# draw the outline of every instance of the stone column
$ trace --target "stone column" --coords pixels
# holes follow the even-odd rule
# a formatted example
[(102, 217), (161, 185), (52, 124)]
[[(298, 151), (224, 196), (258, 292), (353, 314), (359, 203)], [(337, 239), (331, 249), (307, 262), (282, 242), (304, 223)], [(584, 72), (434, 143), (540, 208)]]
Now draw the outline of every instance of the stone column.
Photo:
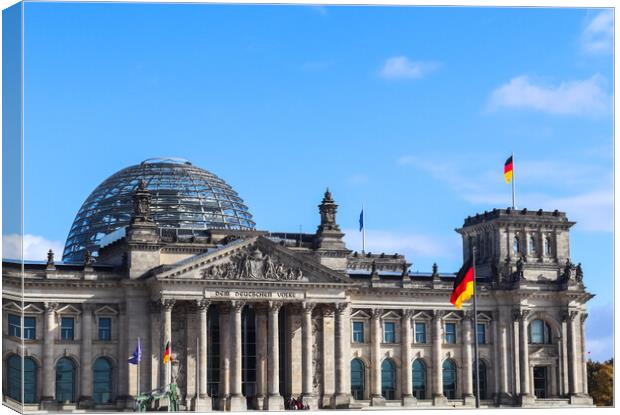
[(266, 409), (271, 411), (284, 409), (283, 399), (279, 391), (280, 384), (279, 379), (280, 370), (279, 367), (279, 312), (283, 304), (282, 302), (272, 301), (269, 302), (268, 317), (268, 366), (267, 370), (268, 392), (268, 396), (265, 402)]
[(220, 321), (219, 319), (220, 341), (220, 379), (219, 402), (219, 409), (223, 411), (228, 409), (228, 402), (230, 395), (230, 370), (231, 348), (230, 314), (231, 309), (229, 303), (219, 303)]
[(528, 320), (529, 310), (517, 310), (516, 315), (519, 322), (519, 331), (520, 371), (519, 369), (520, 377), (520, 383), (521, 405), (525, 406), (534, 402), (534, 397), (531, 392), (530, 383), (529, 351), (528, 340)]
[(494, 376), (493, 387), (493, 397), (495, 400), (496, 404), (499, 403), (500, 395), (500, 376), (499, 369), (500, 365), (499, 350), (499, 330), (498, 325), (499, 313), (496, 309), (492, 313), (492, 318), (491, 329), (492, 335), (493, 359), (493, 372)]
[(384, 309), (376, 308), (372, 310), (371, 327), (371, 397), (371, 406), (380, 406), (385, 405), (385, 400), (381, 394), (381, 348), (382, 338), (381, 317)]
[(245, 301), (233, 301), (231, 313), (231, 332), (232, 348), (231, 369), (230, 373), (231, 375), (230, 388), (231, 392), (230, 399), (230, 411), (243, 411), (247, 410), (247, 402), (245, 398), (242, 394), (242, 310), (245, 304)]
[(42, 409), (53, 405), (55, 394), (55, 380), (54, 357), (54, 345), (56, 333), (56, 325), (55, 312), (58, 307), (58, 303), (45, 303), (45, 327), (43, 343), (43, 349), (42, 376), (43, 380), (42, 387)]
[(582, 370), (579, 361), (579, 353), (577, 347), (577, 331), (575, 326), (578, 316), (578, 311), (570, 311), (568, 315), (568, 319), (567, 323), (568, 327), (568, 349), (569, 391), (570, 395), (576, 395), (580, 393), (579, 382), (579, 372)]
[(336, 323), (335, 346), (335, 389), (336, 393), (332, 407), (337, 408), (348, 408), (350, 403), (350, 348), (351, 340), (349, 335), (350, 329), (350, 310), (347, 303), (336, 303)]
[(506, 404), (511, 403), (509, 388), (509, 366), (508, 349), (509, 327), (504, 315), (500, 314), (500, 318), (503, 317), (498, 323), (499, 341), (499, 364), (497, 369), (499, 372), (499, 379), (500, 403), (504, 403)]
[(313, 389), (313, 355), (312, 351), (313, 347), (312, 322), (312, 313), (316, 305), (315, 303), (309, 302), (304, 302), (302, 308), (302, 346), (303, 350), (302, 363), (302, 372), (303, 376), (302, 381), (302, 390), (303, 402), (308, 405), (311, 410), (316, 410), (318, 401)]
[(433, 405), (440, 406), (447, 404), (447, 399), (443, 393), (443, 377), (441, 357), (442, 357), (442, 318), (446, 311), (440, 310), (435, 310), (433, 316), (432, 344), (433, 388), (432, 394), (433, 398)]
[(561, 381), (562, 387), (562, 396), (568, 396), (570, 388), (569, 386), (568, 357), (568, 316), (569, 315), (565, 314), (562, 319), (561, 328), (561, 356), (560, 363), (562, 371)]
[(401, 327), (401, 368), (403, 385), (402, 386), (402, 402), (403, 406), (410, 406), (415, 405), (417, 401), (412, 392), (412, 344), (413, 340), (412, 329), (412, 318), (415, 310), (410, 309), (405, 309), (402, 314)]
[[(126, 297), (119, 304), (118, 324), (119, 328), (119, 336), (117, 348), (118, 356), (129, 356), (128, 347), (128, 339), (129, 335), (128, 330), (128, 322)], [(129, 402), (128, 397), (130, 393), (129, 386), (129, 364), (123, 364), (118, 366), (117, 376), (118, 374), (118, 392), (116, 402), (118, 408), (125, 408)]]
[(83, 304), (82, 309), (82, 322), (81, 337), (80, 360), (80, 389), (81, 395), (78, 407), (83, 409), (92, 408), (94, 404), (92, 397), (92, 342), (93, 326), (92, 321), (93, 317), (92, 312), (93, 310), (91, 304)]
[(333, 308), (325, 305), (321, 310), (322, 312), (322, 329), (323, 333), (322, 340), (322, 369), (321, 374), (322, 394), (320, 407), (324, 408), (329, 408), (334, 397), (335, 391), (335, 347), (335, 314)]
[(469, 311), (465, 311), (463, 320), (462, 320), (461, 325), (463, 332), (462, 342), (463, 358), (463, 368), (462, 379), (464, 404), (469, 406), (471, 405), (475, 405), (475, 398), (473, 394), (473, 384), (472, 380), (474, 359), (472, 351), (472, 345), (473, 341), (472, 334), (473, 312)]
[(206, 411), (212, 409), (211, 400), (207, 392), (207, 382), (208, 362), (207, 358), (208, 334), (208, 324), (207, 315), (210, 301), (206, 299), (197, 300), (197, 307), (199, 327), (198, 333), (199, 337), (198, 364), (199, 362), (198, 399), (195, 405), (195, 411)]
[(268, 360), (267, 356), (269, 348), (268, 347), (268, 326), (267, 308), (263, 302), (255, 307), (257, 324), (256, 331), (256, 347), (257, 353), (256, 373), (257, 371), (256, 380), (257, 384), (256, 409), (261, 410), (266, 409), (266, 402), (268, 394), (267, 389), (267, 370)]
[[(175, 301), (174, 299), (161, 299), (161, 307), (162, 316), (161, 321), (163, 322), (163, 326), (162, 330), (164, 353), (166, 344), (170, 342), (171, 351), (174, 346), (171, 338), (172, 334), (172, 329), (171, 316)], [(163, 353), (160, 361), (162, 366), (160, 372), (162, 375), (162, 387), (167, 387), (171, 382), (171, 361), (164, 365), (163, 360)]]
[(582, 375), (582, 392), (584, 395), (588, 395), (587, 372), (587, 355), (586, 348), (585, 325), (585, 321), (589, 315), (586, 313), (581, 313), (580, 318), (580, 329), (581, 351)]

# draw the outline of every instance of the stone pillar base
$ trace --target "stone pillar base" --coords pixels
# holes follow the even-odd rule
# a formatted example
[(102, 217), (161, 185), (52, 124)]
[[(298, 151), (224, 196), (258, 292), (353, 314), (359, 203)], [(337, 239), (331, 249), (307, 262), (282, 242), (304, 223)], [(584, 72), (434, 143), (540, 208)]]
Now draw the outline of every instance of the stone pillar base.
[(334, 397), (332, 394), (325, 394), (324, 396), (323, 394), (319, 400), (319, 407), (322, 408), (330, 408), (332, 404)]
[(374, 395), (376, 396), (372, 396), (370, 402), (371, 406), (385, 406), (385, 398), (381, 395)]
[(333, 397), (332, 404), (332, 408), (337, 409), (348, 409), (350, 405), (351, 400), (351, 396), (348, 394), (335, 394)]
[(494, 402), (496, 406), (513, 406), (514, 404), (514, 400), (512, 396), (512, 395), (505, 393), (499, 393), (494, 395)]
[(210, 396), (203, 396), (205, 397), (193, 398), (191, 404), (191, 408), (196, 412), (201, 412), (212, 411), (213, 407), (212, 406), (212, 400)]
[(247, 400), (243, 395), (239, 394), (240, 395), (231, 395), (230, 398), (229, 407), (229, 411), (247, 411)]
[(442, 394), (438, 395), (433, 395), (433, 405), (436, 406), (447, 406), (448, 404), (448, 399)]
[(257, 395), (254, 400), (254, 406), (256, 410), (264, 410), (265, 408), (265, 400), (266, 400), (264, 395)]
[(54, 411), (58, 410), (58, 405), (56, 401), (53, 398), (49, 397), (43, 397), (41, 401), (40, 406), (42, 410), (47, 410)]
[(594, 406), (593, 403), (593, 398), (588, 395), (580, 394), (577, 394), (569, 396), (569, 402), (571, 405), (584, 406)]
[(469, 407), (475, 407), (475, 396), (472, 394), (467, 394), (463, 395), (463, 402), (464, 406)]
[(217, 404), (217, 408), (221, 411), (227, 411), (229, 406), (228, 404), (229, 398), (229, 397), (230, 396), (226, 395), (219, 398)]
[(302, 397), (302, 401), (304, 405), (308, 405), (309, 409), (312, 410), (317, 410), (318, 408), (318, 399), (315, 395), (309, 394), (307, 395), (303, 395)]
[(522, 407), (532, 406), (535, 405), (536, 399), (535, 395), (529, 394), (523, 394), (519, 396), (519, 405)]
[(407, 396), (403, 396), (402, 401), (402, 405), (405, 407), (409, 407), (418, 405), (417, 404), (417, 400), (413, 395), (409, 395)]
[(280, 411), (284, 410), (284, 402), (283, 397), (278, 394), (274, 395), (269, 395), (269, 396), (265, 398), (265, 409), (269, 411)]
[(78, 409), (92, 409), (94, 406), (94, 402), (91, 397), (87, 396), (83, 396), (79, 398), (78, 403)]

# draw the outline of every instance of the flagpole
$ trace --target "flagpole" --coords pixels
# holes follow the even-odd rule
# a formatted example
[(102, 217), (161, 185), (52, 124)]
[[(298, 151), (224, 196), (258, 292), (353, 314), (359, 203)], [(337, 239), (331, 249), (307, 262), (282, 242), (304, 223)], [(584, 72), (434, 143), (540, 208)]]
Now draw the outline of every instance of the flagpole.
[(365, 253), (365, 234), (366, 222), (364, 209), (364, 205), (362, 203), (362, 253)]
[(473, 302), (474, 324), (474, 345), (475, 367), (475, 379), (476, 383), (475, 388), (475, 407), (478, 408), (480, 407), (480, 393), (479, 370), (479, 352), (478, 347), (477, 310), (476, 295), (477, 291), (476, 280), (476, 248), (474, 245), (473, 250)]
[(141, 354), (141, 350), (140, 337), (138, 337), (138, 352), (137, 371), (137, 396), (141, 395), (140, 394), (140, 368)]
[(512, 161), (512, 181), (511, 179), (512, 185), (512, 208), (516, 210), (515, 197), (515, 165), (514, 152), (511, 153)]

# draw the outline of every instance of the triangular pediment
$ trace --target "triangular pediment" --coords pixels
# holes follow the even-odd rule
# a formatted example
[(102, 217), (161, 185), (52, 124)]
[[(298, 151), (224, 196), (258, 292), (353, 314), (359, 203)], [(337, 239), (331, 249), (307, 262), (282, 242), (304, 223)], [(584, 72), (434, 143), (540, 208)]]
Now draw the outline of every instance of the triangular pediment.
[(392, 319), (392, 320), (396, 319), (400, 319), (401, 317), (399, 314), (392, 310), (391, 310), (383, 314), (381, 318), (384, 319)]
[(94, 313), (96, 315), (114, 315), (118, 314), (118, 312), (110, 306), (104, 305), (96, 310)]
[(214, 281), (256, 281), (294, 283), (351, 283), (348, 278), (308, 257), (306, 254), (293, 251), (266, 238), (259, 236), (243, 240), (239, 240), (221, 247), (179, 262), (166, 269), (159, 271), (155, 277), (160, 280), (173, 279), (186, 279)]
[[(33, 304), (27, 304), (23, 309), (24, 314), (40, 314), (44, 312), (44, 310), (37, 306)], [(22, 309), (18, 303), (12, 301), (3, 305), (3, 309), (10, 312), (14, 312), (21, 313)]]
[(57, 312), (59, 314), (81, 314), (81, 311), (75, 307), (69, 304), (58, 309)]
[(443, 319), (446, 320), (455, 320), (459, 321), (463, 318), (454, 312), (449, 312), (449, 313), (445, 315)]
[(415, 314), (414, 313), (413, 318), (415, 320), (431, 320), (432, 318), (431, 316), (424, 312), (419, 312)]
[(370, 319), (371, 317), (369, 314), (364, 311), (360, 309), (351, 314), (351, 318), (354, 319), (354, 318), (361, 319)]
[(478, 323), (479, 322), (490, 322), (492, 321), (491, 317), (488, 314), (481, 312), (477, 314)]

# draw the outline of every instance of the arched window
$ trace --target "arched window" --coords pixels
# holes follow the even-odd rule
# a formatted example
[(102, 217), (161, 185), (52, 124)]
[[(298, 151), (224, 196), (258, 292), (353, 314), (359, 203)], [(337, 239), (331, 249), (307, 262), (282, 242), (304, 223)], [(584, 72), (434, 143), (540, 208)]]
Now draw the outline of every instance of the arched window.
[[(487, 399), (487, 370), (485, 362), (480, 360), (478, 368), (480, 378), (479, 386), (480, 390), (480, 399)], [(474, 390), (475, 392), (476, 384), (476, 370), (475, 361), (474, 361), (472, 377)]]
[(412, 365), (412, 380), (413, 384), (412, 386), (413, 396), (420, 400), (426, 399), (426, 366), (422, 360), (416, 359)]
[(450, 359), (446, 359), (442, 365), (443, 373), (443, 394), (449, 399), (456, 399), (456, 390), (457, 380), (456, 365), (454, 361)]
[(516, 256), (517, 255), (520, 253), (520, 241), (518, 236), (515, 236), (513, 240), (513, 252)]
[(529, 343), (536, 344), (550, 344), (552, 339), (551, 338), (551, 330), (548, 324), (542, 320), (537, 319), (530, 322), (529, 327)]
[[(21, 357), (17, 355), (13, 355), (7, 360), (8, 366), (7, 380), (8, 386), (8, 396), (13, 399), (20, 402), (22, 398), (21, 389), (22, 380), (21, 377), (22, 370), (21, 365)], [(37, 367), (35, 361), (29, 357), (24, 358), (24, 378), (23, 382), (24, 386), (24, 403), (36, 403), (37, 377)]]
[(383, 397), (387, 400), (395, 400), (395, 388), (396, 372), (394, 364), (390, 359), (385, 359), (381, 366), (381, 386), (382, 390), (381, 393)]
[(95, 362), (93, 366), (93, 399), (96, 404), (103, 404), (110, 403), (112, 395), (112, 367), (110, 363), (106, 358), (100, 357)]
[(552, 254), (552, 248), (551, 239), (548, 235), (544, 240), (544, 252), (546, 256), (551, 256)]
[(56, 368), (56, 400), (59, 402), (75, 402), (76, 388), (76, 369), (75, 365), (71, 359), (64, 357), (58, 361)]
[(529, 239), (529, 243), (528, 250), (530, 255), (536, 255), (537, 251), (536, 242), (534, 236), (530, 236)]
[(356, 358), (351, 361), (351, 393), (354, 399), (359, 400), (364, 399), (364, 380), (365, 368), (364, 364), (361, 360)]

